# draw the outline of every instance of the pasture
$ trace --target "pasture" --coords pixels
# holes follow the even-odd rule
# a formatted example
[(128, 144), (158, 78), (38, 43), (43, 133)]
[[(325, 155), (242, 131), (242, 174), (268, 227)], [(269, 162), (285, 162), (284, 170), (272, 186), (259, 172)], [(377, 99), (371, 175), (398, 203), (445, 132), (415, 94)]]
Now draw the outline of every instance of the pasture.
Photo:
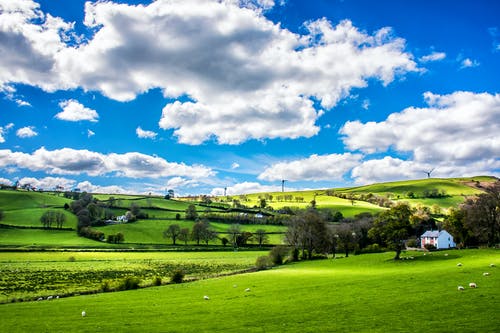
[(160, 278), (163, 283), (168, 283), (172, 272), (178, 269), (182, 270), (186, 275), (186, 279), (200, 279), (250, 268), (254, 265), (256, 256), (265, 254), (261, 252), (171, 252), (79, 252), (66, 251), (62, 252), (6, 252), (0, 253), (0, 303), (22, 300), (26, 301), (53, 295), (67, 296), (82, 293), (93, 293), (101, 290), (103, 283), (107, 283), (111, 287), (127, 277), (132, 275), (140, 280), (139, 286), (151, 286), (155, 278)]
[[(54, 300), (5, 304), (0, 305), (0, 331), (7, 332), (43, 331), (94, 332), (126, 331), (131, 332), (157, 331), (166, 332), (211, 332), (216, 331), (239, 332), (445, 332), (453, 331), (468, 332), (497, 332), (500, 325), (500, 272), (497, 267), (490, 267), (491, 263), (500, 265), (499, 250), (451, 250), (429, 254), (409, 252), (402, 255), (414, 260), (391, 261), (393, 253), (363, 255), (346, 258), (295, 263), (264, 271), (130, 291), (80, 296)], [(476, 282), (478, 287), (474, 289), (468, 287), (469, 282)], [(466, 286), (464, 291), (457, 290), (458, 285)]]

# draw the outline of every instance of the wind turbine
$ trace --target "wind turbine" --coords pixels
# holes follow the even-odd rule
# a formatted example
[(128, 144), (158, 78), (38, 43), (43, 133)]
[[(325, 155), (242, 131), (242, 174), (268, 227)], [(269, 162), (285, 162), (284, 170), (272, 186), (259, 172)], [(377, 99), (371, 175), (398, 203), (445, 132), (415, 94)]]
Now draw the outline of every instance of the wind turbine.
[(284, 192), (284, 188), (285, 182), (288, 180), (282, 179), (281, 183), (282, 181), (282, 192)]
[(423, 171), (426, 173), (429, 179), (430, 177), (431, 179), (431, 173), (436, 169), (434, 168), (433, 168), (429, 171)]

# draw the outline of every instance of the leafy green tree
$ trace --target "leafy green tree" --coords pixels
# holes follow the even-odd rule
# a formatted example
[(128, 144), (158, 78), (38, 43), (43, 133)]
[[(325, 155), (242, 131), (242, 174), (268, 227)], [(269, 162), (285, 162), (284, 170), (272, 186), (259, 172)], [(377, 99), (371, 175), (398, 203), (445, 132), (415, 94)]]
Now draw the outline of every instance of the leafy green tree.
[(477, 198), (471, 198), (466, 201), (463, 206), (466, 212), (466, 225), (472, 231), (474, 235), (481, 243), (485, 243), (489, 246), (493, 246), (500, 242), (500, 181), (497, 181), (494, 185), (487, 187), (485, 192), (477, 196)]
[(196, 241), (197, 245), (199, 245), (201, 241), (205, 241), (207, 236), (209, 225), (207, 221), (203, 220), (198, 220), (193, 226), (191, 234), (191, 239), (195, 241)]
[(164, 229), (163, 236), (165, 238), (171, 238), (172, 240), (172, 244), (175, 245), (176, 245), (176, 239), (179, 237), (180, 233), (181, 230), (179, 225), (177, 224), (171, 224), (165, 231)]
[(312, 259), (313, 252), (320, 253), (327, 253), (330, 248), (330, 242), (327, 224), (325, 218), (314, 208), (310, 207), (309, 209), (297, 213), (296, 215), (291, 217), (287, 223), (288, 228), (285, 235), (287, 243), (292, 246), (293, 250), (302, 250), (302, 258), (307, 259)]
[(465, 209), (458, 208), (450, 208), (448, 216), (444, 219), (443, 228), (445, 229), (453, 235), (455, 242), (460, 249), (470, 244), (471, 238), (473, 237), (472, 232), (467, 226), (466, 223), (467, 213)]
[(238, 235), (242, 234), (241, 233), (241, 228), (239, 224), (233, 224), (228, 228), (227, 233), (232, 243), (234, 248), (236, 248), (238, 244), (237, 239)]
[(186, 246), (189, 239), (190, 232), (189, 228), (183, 228), (181, 229), (180, 229), (178, 237), (179, 240), (184, 242), (184, 243)]
[(185, 218), (188, 220), (196, 220), (198, 216), (197, 209), (196, 211), (196, 206), (192, 204), (190, 204), (186, 210), (186, 213)]
[(381, 239), (388, 247), (396, 252), (394, 260), (399, 260), (401, 252), (405, 247), (405, 241), (412, 233), (412, 227), (410, 221), (412, 215), (412, 211), (409, 205), (405, 203), (399, 203), (383, 212), (375, 219), (373, 227), (370, 229), (369, 234), (372, 239)]
[(358, 236), (355, 229), (354, 222), (350, 221), (351, 222), (345, 222), (335, 226), (334, 231), (338, 244), (344, 251), (346, 257), (348, 257), (350, 250), (354, 248), (357, 241)]
[(265, 230), (263, 229), (257, 229), (254, 234), (254, 236), (256, 240), (259, 245), (259, 247), (262, 247), (263, 244), (268, 242), (269, 238), (269, 237)]

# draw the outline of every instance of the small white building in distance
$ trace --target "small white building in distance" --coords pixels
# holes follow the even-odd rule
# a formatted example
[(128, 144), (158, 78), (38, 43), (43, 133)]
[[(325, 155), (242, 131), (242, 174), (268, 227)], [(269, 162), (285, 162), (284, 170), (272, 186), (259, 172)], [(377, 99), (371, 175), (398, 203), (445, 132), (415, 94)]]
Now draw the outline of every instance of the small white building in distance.
[(452, 235), (447, 232), (446, 230), (442, 230), (438, 231), (439, 230), (431, 231), (427, 231), (421, 235), (421, 247), (424, 248), (426, 244), (430, 244), (434, 245), (438, 249), (444, 249), (457, 247), (456, 246)]

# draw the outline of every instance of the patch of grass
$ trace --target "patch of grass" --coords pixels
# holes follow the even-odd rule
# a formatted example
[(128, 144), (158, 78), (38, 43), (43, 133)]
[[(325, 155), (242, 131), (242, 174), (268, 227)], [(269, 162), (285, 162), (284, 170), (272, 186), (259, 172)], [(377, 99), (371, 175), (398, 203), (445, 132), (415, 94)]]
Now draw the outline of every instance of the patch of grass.
[[(496, 332), (500, 324), (498, 313), (500, 305), (500, 272), (488, 266), (490, 262), (500, 262), (499, 252), (494, 250), (469, 250), (465, 251), (446, 251), (451, 254), (446, 258), (442, 252), (434, 253), (431, 258), (418, 253), (409, 253), (415, 260), (391, 261), (392, 253), (354, 256), (340, 260), (327, 260), (296, 263), (254, 273), (132, 291), (83, 296), (51, 301), (5, 304), (0, 306), (0, 331), (33, 331), (98, 332), (121, 331), (135, 332), (152, 331), (193, 332), (225, 331), (252, 332), (442, 332), (458, 329), (462, 332)], [(473, 281), (479, 285), (477, 289), (466, 288), (463, 292), (457, 291), (457, 285), (465, 285)], [(486, 277), (481, 274), (487, 269), (492, 274)], [(463, 262), (463, 267), (456, 267), (457, 261)], [(85, 318), (80, 317), (83, 310), (88, 314)], [(204, 300), (203, 295), (209, 296), (209, 300)]]

